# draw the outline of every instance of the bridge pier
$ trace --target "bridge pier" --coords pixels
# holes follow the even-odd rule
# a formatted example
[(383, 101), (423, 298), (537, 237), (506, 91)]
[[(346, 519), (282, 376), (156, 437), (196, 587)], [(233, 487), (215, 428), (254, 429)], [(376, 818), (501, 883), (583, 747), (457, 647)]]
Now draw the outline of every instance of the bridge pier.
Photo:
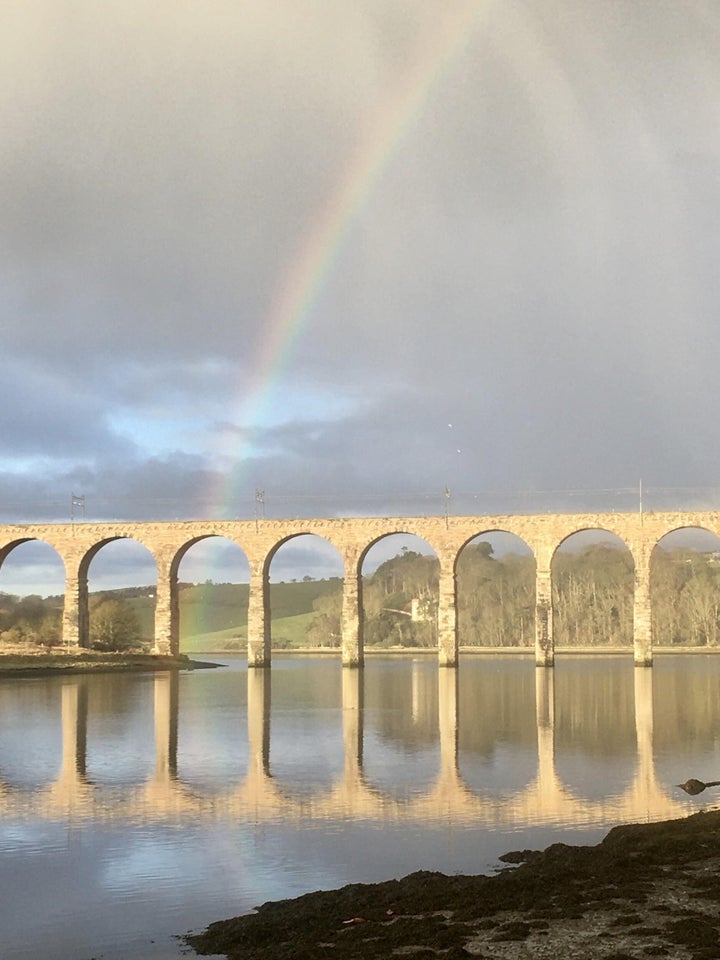
[(652, 621), (650, 587), (650, 566), (649, 557), (646, 550), (638, 550), (635, 554), (635, 572), (633, 618), (633, 632), (634, 662), (636, 666), (651, 666), (653, 661)]
[(153, 653), (160, 655), (170, 655), (177, 656), (179, 652), (179, 601), (177, 585), (177, 574), (172, 572), (170, 567), (161, 571), (159, 564), (156, 593), (154, 641)]
[(67, 649), (79, 647), (79, 595), (77, 579), (67, 575), (66, 579), (62, 621), (62, 642)]
[(345, 574), (343, 584), (341, 624), (341, 649), (342, 663), (344, 667), (361, 667), (364, 661), (362, 586), (359, 568), (359, 557), (354, 554), (349, 557), (345, 557)]
[(248, 634), (247, 647), (248, 667), (269, 667), (271, 663), (271, 624), (270, 617), (269, 578), (265, 560), (251, 563), (249, 590), (248, 621), (247, 628)]
[(448, 561), (442, 559), (440, 572), (437, 621), (438, 641), (438, 661), (440, 666), (453, 667), (458, 663), (457, 601), (456, 577), (454, 567), (454, 558)]
[(66, 649), (76, 649), (89, 646), (89, 620), (87, 575), (82, 574), (75, 576), (68, 574), (66, 579), (62, 623), (62, 642)]
[(536, 573), (535, 639), (535, 659), (537, 667), (548, 667), (554, 665), (554, 646), (552, 592), (552, 578), (550, 565), (541, 568), (539, 562)]

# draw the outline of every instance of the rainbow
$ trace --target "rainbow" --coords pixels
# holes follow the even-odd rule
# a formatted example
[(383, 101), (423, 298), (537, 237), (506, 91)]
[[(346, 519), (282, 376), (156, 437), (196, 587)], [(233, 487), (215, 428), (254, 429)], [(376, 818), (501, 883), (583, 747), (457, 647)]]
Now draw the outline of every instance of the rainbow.
[(271, 308), (263, 324), (267, 335), (254, 364), (254, 379), (243, 387), (243, 396), (235, 415), (246, 431), (236, 461), (238, 465), (221, 491), (219, 508), (235, 500), (247, 478), (242, 474), (242, 462), (251, 446), (254, 430), (268, 408), (276, 385), (291, 359), (314, 306), (355, 223), (365, 207), (384, 171), (422, 112), (428, 96), (472, 38), (477, 18), (493, 6), (493, 0), (469, 0), (445, 11), (445, 17), (436, 19), (418, 43), (414, 59), (394, 91), (378, 110), (353, 156), (324, 205), (317, 211), (277, 289)]

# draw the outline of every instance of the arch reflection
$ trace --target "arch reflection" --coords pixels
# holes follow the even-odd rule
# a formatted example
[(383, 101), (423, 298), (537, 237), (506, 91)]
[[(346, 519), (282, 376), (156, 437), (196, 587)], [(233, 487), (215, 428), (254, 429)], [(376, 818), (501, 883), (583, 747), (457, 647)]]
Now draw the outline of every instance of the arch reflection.
[(157, 673), (153, 679), (153, 727), (155, 762), (151, 775), (138, 784), (94, 783), (88, 773), (89, 686), (95, 678), (72, 677), (62, 680), (60, 704), (62, 743), (58, 775), (53, 783), (32, 790), (6, 783), (0, 789), (0, 814), (31, 813), (52, 819), (180, 820), (187, 817), (242, 818), (255, 822), (290, 818), (383, 820), (401, 818), (417, 822), (453, 819), (459, 823), (536, 825), (541, 823), (588, 824), (679, 816), (688, 809), (671, 784), (660, 783), (656, 774), (654, 756), (654, 672), (635, 667), (632, 676), (635, 742), (631, 780), (609, 796), (586, 798), (559, 776), (557, 758), (557, 670), (534, 669), (535, 747), (526, 782), (498, 797), (469, 786), (462, 774), (459, 745), (463, 723), (472, 722), (477, 705), (463, 702), (456, 669), (435, 669), (438, 767), (433, 783), (400, 800), (369, 782), (366, 773), (366, 671), (344, 667), (339, 676), (341, 709), (335, 716), (341, 727), (344, 763), (333, 782), (312, 795), (295, 796), (272, 777), (273, 737), (271, 719), (272, 671), (252, 669), (238, 675), (238, 681), (247, 684), (247, 769), (235, 782), (200, 788), (184, 778), (177, 757), (182, 701), (177, 673)]

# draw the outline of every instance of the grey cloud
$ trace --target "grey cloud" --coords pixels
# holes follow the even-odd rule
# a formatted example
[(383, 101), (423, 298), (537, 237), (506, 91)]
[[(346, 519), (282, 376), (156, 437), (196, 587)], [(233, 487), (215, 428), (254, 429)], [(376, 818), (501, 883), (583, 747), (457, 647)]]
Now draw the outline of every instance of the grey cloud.
[[(442, 34), (437, 4), (377, 0), (350, 7), (325, 0), (257, 5), (142, 3), (34, 1), (0, 13), (0, 203), (1, 325), (5, 364), (0, 436), (6, 472), (0, 478), (6, 513), (52, 516), (72, 490), (86, 493), (96, 518), (252, 514), (254, 486), (268, 489), (268, 509), (293, 513), (443, 509), (443, 488), (484, 507), (491, 491), (627, 487), (641, 476), (660, 485), (712, 486), (718, 473), (716, 357), (718, 353), (716, 225), (720, 201), (718, 117), (720, 23), (712, 5), (657, 3), (651, 13), (634, 2), (589, 5), (566, 0), (481, 5), (451, 57), (434, 45)], [(336, 206), (348, 181), (356, 186), (356, 209)], [(450, 0), (442, 15), (459, 24), (467, 5)], [(296, 283), (294, 299), (278, 322), (277, 303)], [(258, 386), (267, 402), (248, 402)]]
[[(189, 5), (182, 16), (174, 5), (105, 4), (102, 13), (91, 5), (40, 4), (41, 13), (26, 34), (26, 55), (10, 58), (8, 84), (16, 99), (5, 112), (7, 134), (0, 180), (4, 212), (3, 245), (24, 310), (48, 319), (43, 343), (11, 314), (4, 325), (17, 342), (54, 350), (78, 335), (90, 349), (161, 349), (166, 355), (194, 348), (231, 350), (239, 363), (254, 348), (276, 284), (336, 176), (336, 163), (347, 162), (364, 103), (352, 104), (353, 90), (364, 81), (347, 71), (355, 45), (348, 23), (342, 35), (326, 33), (318, 19), (295, 17), (286, 5), (279, 16), (268, 10), (265, 16), (222, 3), (209, 18), (204, 5)], [(325, 3), (317, 6), (330, 23), (339, 19)], [(326, 82), (324, 69), (338, 69), (332, 84)], [(347, 61), (336, 63), (339, 41)]]
[(43, 365), (30, 365), (12, 357), (6, 357), (2, 391), (4, 401), (0, 406), (0, 458), (11, 459), (15, 457), (55, 460), (79, 459), (84, 461), (109, 456), (132, 456), (134, 445), (115, 436), (107, 425), (107, 403), (85, 387), (81, 376), (62, 376)]

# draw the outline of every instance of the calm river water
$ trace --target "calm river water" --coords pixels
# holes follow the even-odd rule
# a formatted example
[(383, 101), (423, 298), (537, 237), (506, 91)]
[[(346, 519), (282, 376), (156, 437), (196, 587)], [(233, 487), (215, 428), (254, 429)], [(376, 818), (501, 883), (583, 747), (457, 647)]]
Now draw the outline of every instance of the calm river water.
[(225, 659), (226, 668), (173, 675), (140, 674), (0, 680), (0, 954), (7, 960), (129, 960), (188, 956), (175, 935), (245, 911), (262, 902), (356, 881), (378, 881), (423, 868), (453, 873), (493, 872), (501, 852), (555, 842), (596, 842), (614, 823), (669, 818), (717, 803), (720, 794), (688, 798), (673, 785), (690, 777), (720, 780), (720, 656), (660, 656), (652, 669), (634, 668), (629, 657), (559, 658), (555, 670), (537, 670), (529, 658), (465, 657), (457, 670), (439, 670), (432, 659), (371, 659), (363, 671), (344, 671), (337, 660), (276, 658), (271, 671), (247, 670), (244, 660)]

